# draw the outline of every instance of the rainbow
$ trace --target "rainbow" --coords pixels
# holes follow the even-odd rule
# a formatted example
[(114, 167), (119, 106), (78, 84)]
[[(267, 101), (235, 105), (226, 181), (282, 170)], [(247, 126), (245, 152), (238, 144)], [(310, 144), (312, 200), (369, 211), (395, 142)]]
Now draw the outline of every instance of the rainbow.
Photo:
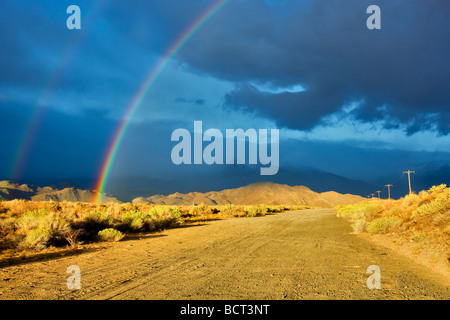
[(94, 190), (93, 202), (101, 202), (105, 188), (113, 163), (131, 120), (136, 111), (142, 102), (147, 93), (169, 62), (198, 30), (212, 17), (231, 0), (217, 0), (209, 7), (183, 32), (180, 35), (166, 51), (158, 63), (152, 68), (142, 84), (129, 104), (123, 117), (114, 134), (103, 162), (101, 168)]
[[(62, 81), (64, 73), (76, 54), (77, 54), (83, 43), (85, 36), (85, 32), (74, 31), (71, 40), (66, 46), (60, 59), (40, 92), (38, 96), (32, 112), (26, 122), (25, 129), (18, 140), (17, 148), (12, 159), (12, 163), (9, 172), (9, 178), (13, 181), (18, 181), (22, 176), (22, 174), (26, 167), (30, 152), (36, 138), (42, 122), (46, 113), (47, 105), (51, 100), (52, 95)], [(86, 16), (83, 20), (83, 28), (88, 29), (94, 23), (96, 18), (106, 3), (106, 0), (97, 0), (87, 12)]]

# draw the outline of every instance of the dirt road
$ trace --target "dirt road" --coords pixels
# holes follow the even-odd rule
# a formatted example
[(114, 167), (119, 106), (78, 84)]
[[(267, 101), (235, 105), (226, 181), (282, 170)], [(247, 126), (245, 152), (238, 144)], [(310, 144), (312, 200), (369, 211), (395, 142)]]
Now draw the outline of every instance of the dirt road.
[[(431, 273), (428, 269), (390, 250), (366, 241), (353, 234), (348, 222), (337, 217), (333, 210), (305, 210), (251, 218), (242, 218), (209, 222), (203, 225), (173, 229), (137, 239), (92, 246), (92, 250), (75, 255), (30, 262), (26, 261), (0, 269), (0, 299), (450, 299), (449, 278), (443, 275)], [(366, 268), (371, 265), (378, 265), (381, 271), (381, 289), (368, 290), (366, 283), (367, 279)], [(69, 265), (78, 265), (81, 270), (81, 290), (68, 290), (66, 280), (70, 276), (65, 272)]]

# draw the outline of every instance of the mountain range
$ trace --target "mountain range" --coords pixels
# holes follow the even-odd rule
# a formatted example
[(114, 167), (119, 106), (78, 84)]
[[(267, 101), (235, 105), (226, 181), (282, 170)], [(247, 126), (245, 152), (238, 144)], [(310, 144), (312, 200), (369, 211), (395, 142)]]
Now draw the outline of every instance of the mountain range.
[[(213, 205), (235, 204), (238, 205), (255, 205), (259, 204), (272, 205), (299, 205), (323, 207), (333, 207), (337, 205), (359, 202), (365, 199), (359, 196), (350, 194), (342, 194), (332, 191), (325, 192), (321, 193), (313, 191), (307, 187), (303, 186), (292, 186), (268, 182), (259, 182), (242, 187), (231, 189), (225, 189), (220, 191), (179, 193), (175, 193), (168, 195), (154, 195), (146, 198), (140, 197), (133, 199), (132, 203), (143, 203), (167, 205), (196, 205), (200, 204)], [(90, 202), (95, 195), (95, 191), (79, 189), (66, 183), (44, 187), (38, 187), (31, 185), (23, 184), (19, 185), (8, 181), (0, 181), (0, 200), (6, 200), (21, 199), (37, 201), (53, 201)], [(110, 202), (121, 203), (118, 199), (112, 196), (104, 195), (103, 202)]]
[(293, 186), (278, 184), (270, 182), (260, 182), (237, 188), (202, 193), (200, 192), (191, 192), (186, 194), (176, 193), (167, 196), (159, 195), (155, 195), (147, 198), (139, 197), (134, 199), (132, 203), (145, 203), (169, 205), (197, 205), (201, 204), (210, 205), (223, 205), (227, 204), (246, 205), (256, 205), (260, 204), (269, 205), (300, 205), (322, 207), (333, 207), (340, 205), (354, 203), (364, 200), (364, 198), (360, 196), (349, 194), (342, 194), (332, 191), (320, 193), (313, 191), (307, 187), (303, 186)]
[(218, 170), (210, 171), (205, 169), (194, 173), (181, 173), (175, 177), (168, 176), (164, 179), (156, 179), (149, 177), (134, 177), (136, 178), (111, 179), (108, 186), (109, 193), (116, 195), (121, 201), (131, 201), (137, 197), (147, 197), (158, 194), (167, 195), (178, 192), (182, 193), (218, 191), (237, 188), (258, 182), (271, 182), (293, 186), (306, 186), (316, 192), (334, 191), (344, 194), (348, 193), (362, 196), (364, 197), (378, 190), (377, 187), (370, 183), (361, 180), (351, 179), (335, 174), (314, 168), (305, 166), (293, 168), (281, 167), (276, 175), (268, 177), (259, 175), (258, 169), (252, 168), (245, 166), (228, 166)]
[[(7, 200), (20, 199), (36, 201), (55, 201), (90, 202), (93, 198), (96, 192), (97, 191), (86, 190), (80, 189), (65, 182), (51, 186), (41, 187), (25, 184), (17, 184), (6, 180), (4, 181), (0, 181), (0, 200)], [(104, 194), (103, 199), (104, 202), (120, 202), (118, 199)]]

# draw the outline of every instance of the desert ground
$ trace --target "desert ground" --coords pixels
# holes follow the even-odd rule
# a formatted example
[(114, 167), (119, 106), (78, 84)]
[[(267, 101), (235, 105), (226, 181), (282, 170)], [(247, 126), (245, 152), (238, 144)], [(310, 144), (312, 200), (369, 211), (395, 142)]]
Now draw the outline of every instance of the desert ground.
[[(450, 277), (393, 250), (375, 243), (353, 233), (349, 222), (336, 216), (336, 211), (329, 209), (317, 209), (286, 212), (251, 218), (228, 219), (199, 223), (111, 243), (93, 243), (75, 253), (62, 255), (56, 254), (43, 255), (37, 259), (21, 259), (0, 268), (0, 299), (202, 299), (369, 299), (450, 299)], [(67, 268), (71, 265), (77, 265), (81, 271), (81, 289), (70, 290), (67, 286)], [(366, 282), (369, 276), (366, 272), (369, 265), (378, 265), (381, 272), (381, 289), (368, 289)]]

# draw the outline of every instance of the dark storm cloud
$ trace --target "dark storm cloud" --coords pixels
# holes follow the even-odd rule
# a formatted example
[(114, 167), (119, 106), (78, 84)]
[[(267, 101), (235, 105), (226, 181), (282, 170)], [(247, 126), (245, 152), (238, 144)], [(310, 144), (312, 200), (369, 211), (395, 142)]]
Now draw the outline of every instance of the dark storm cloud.
[[(386, 127), (392, 128), (401, 124), (406, 125), (409, 134), (436, 126), (441, 133), (450, 133), (450, 126), (446, 120), (449, 116), (450, 85), (450, 3), (446, 1), (375, 1), (381, 9), (382, 30), (368, 30), (366, 26), (366, 10), (374, 1), (313, 1), (308, 5), (299, 6), (298, 2), (285, 3), (283, 10), (260, 1), (232, 1), (208, 26), (207, 30), (200, 32), (180, 54), (193, 68), (213, 74), (218, 77), (240, 83), (226, 98), (229, 105), (258, 112), (275, 119), (279, 125), (302, 129), (312, 128), (319, 123), (321, 117), (336, 112), (345, 104), (354, 101), (361, 101), (360, 107), (353, 111), (355, 117), (363, 121), (386, 120)], [(291, 94), (271, 94), (257, 90), (251, 83), (270, 83), (276, 86), (302, 84), (307, 91)]]
[(204, 105), (205, 103), (205, 99), (199, 98), (180, 98), (182, 97), (175, 99), (175, 101), (176, 103), (189, 104)]
[[(238, 86), (235, 91), (227, 95), (226, 100), (226, 104), (234, 106), (244, 106), (275, 119), (283, 119), (283, 124), (293, 128), (306, 128), (318, 122), (324, 114), (331, 112), (337, 108), (342, 100), (338, 97), (327, 95), (323, 96), (319, 90), (310, 90), (306, 92), (298, 92), (296, 93), (286, 92), (275, 94), (260, 91), (252, 85), (247, 85), (243, 84)], [(303, 107), (299, 110), (299, 105)]]
[(0, 91), (9, 96), (12, 104), (28, 103), (34, 106), (39, 103), (43, 105), (75, 113), (92, 109), (105, 110), (122, 110), (128, 103), (154, 61), (144, 53), (137, 51), (131, 44), (134, 39), (128, 39), (117, 31), (130, 24), (126, 19), (116, 20), (105, 1), (89, 1), (81, 0), (76, 3), (81, 7), (82, 21), (82, 30), (68, 30), (66, 26), (67, 15), (66, 10), (71, 1), (35, 1), (23, 0), (18, 2), (8, 1), (0, 3)]

